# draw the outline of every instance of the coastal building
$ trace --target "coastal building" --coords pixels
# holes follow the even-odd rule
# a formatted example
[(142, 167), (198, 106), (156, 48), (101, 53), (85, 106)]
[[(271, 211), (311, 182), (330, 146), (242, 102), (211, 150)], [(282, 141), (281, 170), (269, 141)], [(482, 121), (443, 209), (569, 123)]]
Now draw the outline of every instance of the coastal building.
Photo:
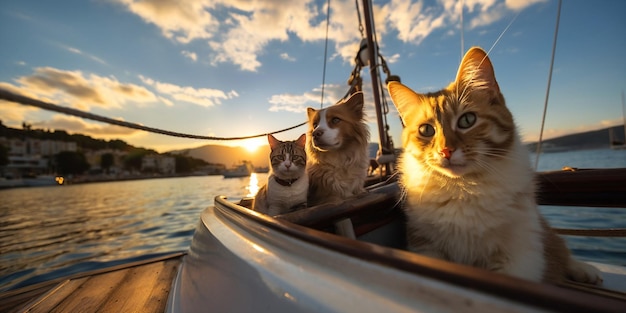
[(164, 174), (176, 174), (176, 161), (174, 157), (154, 154), (150, 155), (146, 155), (142, 158), (141, 171), (149, 172), (150, 171), (159, 173)]
[(76, 142), (70, 142), (47, 140), (43, 140), (31, 138), (10, 138), (0, 137), (0, 144), (7, 148), (8, 152), (8, 158), (9, 162), (2, 170), (3, 177), (16, 177), (35, 176), (49, 173), (53, 157), (60, 152), (67, 151), (77, 151), (77, 146)]

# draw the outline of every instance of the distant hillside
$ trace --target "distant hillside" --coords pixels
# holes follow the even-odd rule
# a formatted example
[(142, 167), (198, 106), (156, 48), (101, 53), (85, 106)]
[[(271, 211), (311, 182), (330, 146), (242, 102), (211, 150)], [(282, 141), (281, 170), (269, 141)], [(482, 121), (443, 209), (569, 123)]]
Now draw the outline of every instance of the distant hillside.
[[(544, 141), (543, 147), (549, 146), (552, 149), (575, 150), (609, 148), (610, 145), (609, 140), (610, 135), (609, 134), (611, 128), (613, 130), (614, 140), (620, 142), (624, 142), (624, 127), (620, 125), (598, 130), (568, 135), (550, 139)], [(527, 145), (531, 151), (536, 151), (537, 143), (534, 142)]]
[(196, 158), (202, 159), (210, 163), (220, 163), (228, 167), (234, 164), (237, 164), (244, 160), (251, 161), (255, 167), (265, 167), (269, 165), (269, 161), (268, 159), (270, 150), (269, 145), (261, 146), (253, 153), (241, 147), (234, 147), (218, 145), (206, 145), (200, 147), (182, 150), (171, 151), (170, 153), (177, 154), (184, 154)]
[[(185, 154), (191, 157), (202, 159), (210, 163), (221, 163), (228, 167), (243, 160), (250, 160), (255, 167), (264, 167), (269, 166), (269, 156), (270, 150), (269, 145), (261, 146), (253, 153), (248, 152), (246, 149), (239, 147), (234, 147), (218, 145), (207, 145), (190, 149), (172, 151), (169, 153), (178, 154)], [(378, 147), (378, 143), (370, 143), (368, 147), (368, 152), (371, 157), (375, 157)]]
[[(269, 166), (269, 158), (270, 149), (268, 145), (259, 147), (253, 154), (243, 148), (218, 145), (206, 145), (200, 147), (189, 149), (172, 151), (169, 153), (180, 154), (185, 154), (188, 156), (204, 160), (210, 163), (220, 163), (228, 167), (238, 163), (244, 160), (250, 160), (255, 167), (265, 167)], [(579, 150), (588, 149), (609, 148), (609, 129), (613, 129), (614, 139), (623, 143), (624, 137), (624, 126), (615, 126), (599, 130), (580, 133), (549, 139), (544, 141), (544, 148), (547, 153), (547, 147), (554, 151), (559, 150)], [(368, 146), (368, 153), (370, 157), (375, 158), (378, 147), (378, 143), (370, 143)], [(526, 144), (530, 151), (536, 151), (536, 142)]]

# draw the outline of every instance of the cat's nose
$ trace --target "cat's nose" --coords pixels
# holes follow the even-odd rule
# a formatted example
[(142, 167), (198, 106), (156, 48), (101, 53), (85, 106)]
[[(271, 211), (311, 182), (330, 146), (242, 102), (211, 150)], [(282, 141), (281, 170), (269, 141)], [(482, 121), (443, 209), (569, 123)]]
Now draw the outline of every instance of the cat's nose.
[(439, 152), (441, 156), (447, 159), (450, 159), (451, 155), (454, 151), (454, 149), (451, 149), (447, 147), (444, 147), (444, 148), (439, 151), (441, 152)]

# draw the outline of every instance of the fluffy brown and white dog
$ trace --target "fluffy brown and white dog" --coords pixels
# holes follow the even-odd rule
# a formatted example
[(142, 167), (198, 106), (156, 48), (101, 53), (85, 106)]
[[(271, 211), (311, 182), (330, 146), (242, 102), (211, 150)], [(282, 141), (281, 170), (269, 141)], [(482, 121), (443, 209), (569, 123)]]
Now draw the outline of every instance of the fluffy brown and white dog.
[(367, 148), (369, 137), (369, 131), (365, 123), (363, 109), (364, 101), (363, 92), (358, 92), (332, 106), (318, 110), (311, 108), (307, 108), (308, 120), (308, 126), (306, 150), (308, 159), (307, 168), (309, 179), (309, 186), (308, 205), (312, 206), (325, 203), (337, 202), (365, 191), (364, 183), (369, 165), (369, 160)]

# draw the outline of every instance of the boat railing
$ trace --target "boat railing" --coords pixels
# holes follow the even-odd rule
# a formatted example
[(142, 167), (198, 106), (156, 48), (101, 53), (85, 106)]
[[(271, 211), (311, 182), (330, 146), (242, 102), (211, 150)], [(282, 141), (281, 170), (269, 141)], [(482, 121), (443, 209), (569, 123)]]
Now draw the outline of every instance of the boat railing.
[[(467, 286), (475, 290), (480, 290), (502, 297), (522, 301), (532, 300), (537, 306), (559, 311), (579, 312), (596, 311), (619, 312), (626, 298), (624, 294), (597, 288), (562, 285), (537, 284), (502, 275), (488, 275), (484, 270), (431, 259), (407, 252), (402, 248), (404, 243), (391, 244), (363, 238), (380, 230), (373, 227), (368, 230), (364, 226), (372, 225), (377, 219), (380, 224), (390, 223), (380, 227), (396, 232), (389, 236), (396, 240), (404, 237), (402, 232), (403, 218), (400, 202), (402, 192), (397, 182), (372, 186), (366, 193), (336, 204), (321, 205), (278, 216), (274, 218), (244, 208), (228, 201), (223, 197), (217, 197), (215, 201), (217, 214), (226, 217), (234, 223), (246, 223), (244, 216), (262, 224), (262, 237), (269, 229), (294, 236), (312, 244), (322, 246), (347, 255), (379, 264), (383, 264), (400, 270), (443, 281), (448, 281), (460, 286)], [(326, 228), (332, 228), (334, 221), (349, 217), (353, 221), (359, 240), (355, 241), (344, 237), (329, 234)], [(549, 201), (561, 205), (566, 201)], [(560, 185), (552, 181), (554, 189)], [(547, 174), (548, 181), (552, 176), (558, 174)], [(584, 177), (575, 175), (574, 180)], [(563, 192), (568, 191), (564, 188), (558, 188)], [(549, 202), (544, 198), (543, 203)]]
[[(539, 205), (593, 207), (603, 207), (626, 208), (626, 168), (608, 169), (577, 169), (567, 168), (561, 171), (537, 172), (537, 201)], [(357, 237), (378, 226), (386, 224), (400, 215), (401, 189), (395, 181), (393, 183), (383, 182), (370, 186), (367, 193), (353, 197), (343, 202), (325, 204), (277, 216), (277, 218), (301, 225), (318, 229), (330, 228), (335, 221), (351, 217), (355, 226), (355, 232)], [(626, 228), (580, 229), (554, 228), (556, 232), (562, 235), (600, 237), (626, 237)], [(363, 216), (367, 217), (365, 223)]]
[[(579, 169), (566, 167), (562, 170), (538, 173), (537, 178), (538, 187), (537, 200), (539, 205), (562, 206), (597, 207), (626, 208), (626, 168), (596, 169)], [(557, 233), (563, 235), (597, 237), (626, 237), (626, 228), (574, 229), (554, 228)]]

